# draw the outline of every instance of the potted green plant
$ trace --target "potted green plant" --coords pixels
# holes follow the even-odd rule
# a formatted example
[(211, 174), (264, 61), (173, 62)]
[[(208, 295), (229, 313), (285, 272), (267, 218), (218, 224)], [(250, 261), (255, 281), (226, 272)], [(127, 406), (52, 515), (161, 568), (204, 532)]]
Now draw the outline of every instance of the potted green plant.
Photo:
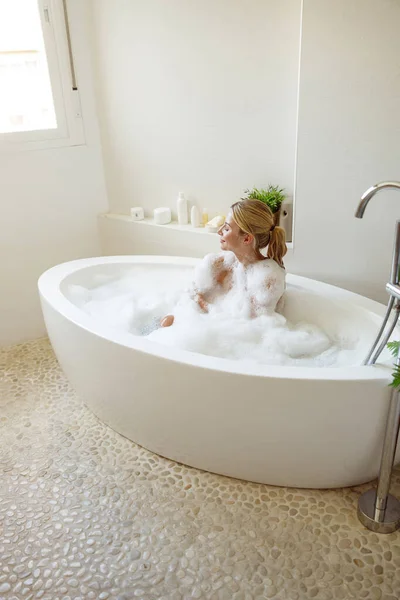
[[(400, 367), (394, 365), (394, 370), (392, 374), (393, 379), (390, 385), (395, 388), (399, 388), (400, 386)], [(394, 341), (388, 343), (387, 346), (394, 358), (397, 358), (399, 354), (400, 348), (400, 341)]]
[(250, 190), (249, 189), (245, 190), (245, 199), (256, 199), (261, 201), (268, 205), (274, 215), (274, 220), (276, 225), (279, 225), (281, 208), (282, 203), (285, 199), (284, 189), (274, 186), (270, 184), (266, 189), (262, 188), (258, 188), (254, 187)]

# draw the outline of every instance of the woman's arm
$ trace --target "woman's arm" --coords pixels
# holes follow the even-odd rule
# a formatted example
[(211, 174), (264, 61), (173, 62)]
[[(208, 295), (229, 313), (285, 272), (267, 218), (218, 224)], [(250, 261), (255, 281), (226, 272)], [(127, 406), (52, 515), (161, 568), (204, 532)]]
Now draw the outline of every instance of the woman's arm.
[[(203, 260), (198, 264), (195, 270), (194, 279), (190, 292), (190, 296), (203, 312), (207, 313), (209, 304), (212, 300), (212, 293), (218, 285), (222, 285), (225, 279), (230, 272), (229, 268), (224, 268), (224, 256), (220, 254), (210, 254), (205, 256)], [(161, 327), (170, 327), (174, 322), (174, 315), (167, 315), (161, 321)]]
[(212, 301), (213, 294), (218, 287), (222, 285), (229, 274), (232, 270), (225, 263), (225, 256), (220, 254), (216, 255), (210, 254), (203, 259), (196, 269), (193, 284), (192, 297), (203, 312), (208, 312), (208, 306)]

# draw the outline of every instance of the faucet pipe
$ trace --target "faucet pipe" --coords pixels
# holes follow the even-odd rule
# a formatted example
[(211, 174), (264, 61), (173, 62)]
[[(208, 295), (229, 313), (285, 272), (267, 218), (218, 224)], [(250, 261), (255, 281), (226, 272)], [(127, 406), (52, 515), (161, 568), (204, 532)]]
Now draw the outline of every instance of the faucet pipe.
[(391, 270), (390, 283), (396, 286), (399, 282), (400, 256), (400, 221), (397, 219), (395, 227), (395, 239), (393, 249), (392, 263)]
[(400, 182), (390, 181), (385, 181), (376, 184), (367, 189), (361, 197), (361, 199), (356, 211), (355, 216), (358, 218), (362, 218), (364, 214), (366, 207), (371, 199), (375, 194), (383, 189), (400, 189)]
[[(384, 442), (381, 458), (381, 462), (377, 489), (370, 488), (359, 497), (357, 514), (360, 521), (365, 527), (377, 533), (381, 533), (385, 534), (392, 533), (400, 528), (400, 501), (389, 493), (391, 480), (391, 475), (395, 457), (400, 425), (400, 404), (399, 391), (394, 388), (392, 390), (387, 418)], [(400, 366), (400, 358), (396, 358), (396, 366)]]
[[(386, 425), (377, 490), (371, 488), (360, 496), (358, 504), (358, 518), (364, 526), (373, 531), (380, 533), (391, 533), (400, 528), (400, 501), (389, 493), (393, 465), (395, 457), (400, 425), (400, 394), (398, 389), (393, 387), (391, 395)], [(383, 324), (371, 350), (364, 364), (371, 364), (375, 363), (388, 341), (399, 319), (400, 303), (399, 269), (400, 251), (400, 221), (396, 221), (396, 226), (390, 280), (386, 287), (390, 297)], [(394, 189), (400, 189), (400, 182), (381, 182), (368, 189), (362, 196), (355, 214), (356, 218), (362, 218), (368, 202), (376, 193), (385, 188)], [(386, 333), (384, 333), (393, 305), (396, 313)], [(395, 364), (398, 370), (400, 366), (400, 356), (396, 356)], [(382, 335), (384, 337), (376, 351), (375, 349)]]
[[(400, 410), (399, 391), (394, 388), (392, 391), (387, 419), (384, 443), (381, 460), (379, 479), (376, 496), (374, 520), (380, 523), (384, 523), (391, 478), (391, 474), (394, 462), (400, 426)], [(400, 365), (400, 357), (397, 357), (395, 363), (397, 369)], [(400, 518), (399, 512), (397, 512), (397, 519)]]
[(394, 303), (394, 298), (391, 294), (390, 296), (385, 316), (380, 329), (370, 350), (368, 354), (363, 363), (365, 365), (370, 365), (376, 363), (377, 356), (373, 359), (371, 358), (373, 355), (382, 335), (384, 332), (392, 310)]
[[(375, 364), (378, 358), (386, 346), (397, 324), (399, 317), (400, 306), (398, 301), (396, 300), (395, 308), (396, 312), (392, 321), (389, 327), (378, 348), (370, 359), (364, 363), (368, 365)], [(379, 339), (378, 337), (376, 344)]]

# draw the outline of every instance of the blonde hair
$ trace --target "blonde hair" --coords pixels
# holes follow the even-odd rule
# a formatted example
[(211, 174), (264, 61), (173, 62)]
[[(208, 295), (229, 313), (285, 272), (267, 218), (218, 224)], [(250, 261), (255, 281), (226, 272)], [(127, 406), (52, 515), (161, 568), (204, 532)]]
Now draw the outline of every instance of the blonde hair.
[(273, 213), (267, 205), (259, 200), (251, 199), (242, 199), (231, 206), (232, 215), (233, 219), (240, 229), (242, 233), (247, 233), (254, 236), (255, 244), (255, 249), (259, 250), (268, 246), (267, 253), (267, 257), (276, 261), (279, 265), (283, 267), (283, 258), (287, 252), (287, 248), (285, 240), (285, 232), (283, 228), (275, 225)]

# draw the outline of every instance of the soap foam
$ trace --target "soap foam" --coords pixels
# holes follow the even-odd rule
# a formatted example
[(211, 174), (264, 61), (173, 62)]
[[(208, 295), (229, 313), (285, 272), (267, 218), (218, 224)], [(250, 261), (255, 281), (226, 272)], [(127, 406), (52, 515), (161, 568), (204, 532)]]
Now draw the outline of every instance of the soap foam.
[[(192, 297), (190, 278), (184, 286), (182, 280), (175, 284), (168, 282), (168, 276), (162, 281), (152, 275), (128, 273), (116, 279), (105, 278), (98, 275), (91, 288), (69, 284), (66, 296), (86, 313), (110, 327), (139, 336), (145, 336), (151, 341), (193, 352), (246, 362), (274, 365), (288, 365), (326, 367), (360, 365), (373, 336), (375, 325), (365, 319), (366, 327), (354, 323), (354, 311), (343, 312), (335, 303), (310, 292), (292, 287), (285, 292), (286, 306), (282, 315), (272, 311), (249, 319), (251, 304), (240, 287), (214, 298), (208, 313), (203, 313)], [(167, 313), (175, 316), (173, 327), (160, 328), (160, 321)]]

